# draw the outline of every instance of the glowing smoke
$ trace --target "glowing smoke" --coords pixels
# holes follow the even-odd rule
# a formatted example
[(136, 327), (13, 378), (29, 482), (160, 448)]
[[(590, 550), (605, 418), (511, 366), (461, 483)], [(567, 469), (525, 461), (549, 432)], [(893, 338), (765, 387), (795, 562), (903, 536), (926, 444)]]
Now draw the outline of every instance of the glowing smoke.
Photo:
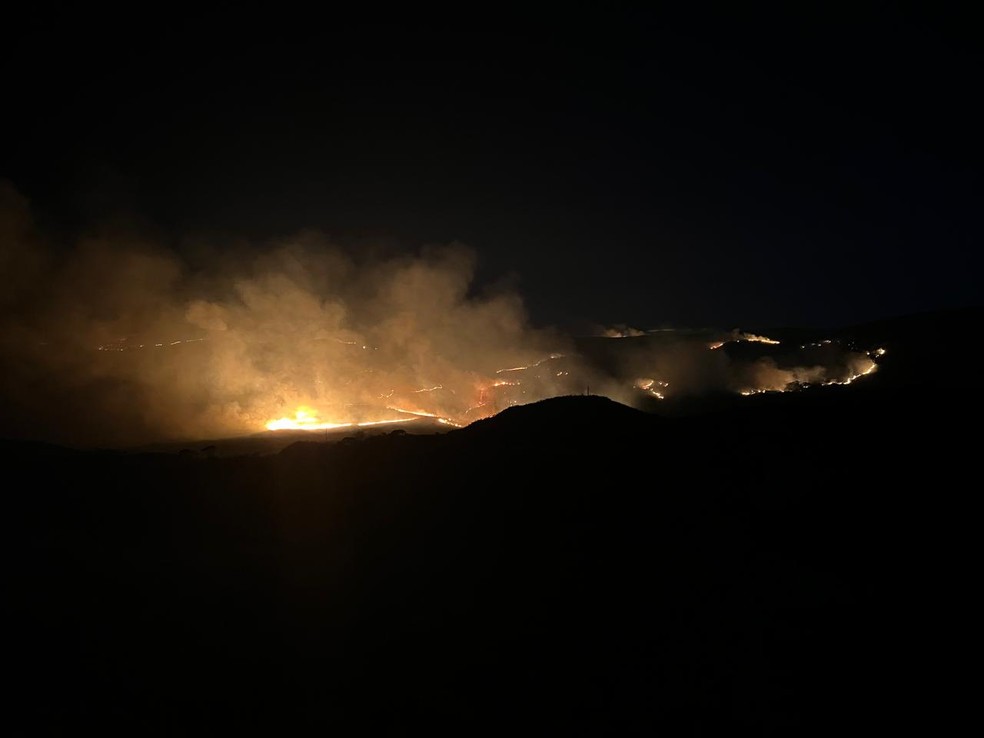
[(200, 251), (190, 259), (129, 233), (101, 232), (60, 250), (46, 244), (32, 223), (27, 202), (6, 186), (0, 211), (1, 256), (6, 282), (0, 331), (4, 436), (45, 438), (70, 443), (114, 445), (169, 439), (219, 437), (262, 430), (270, 419), (294, 415), (299, 406), (315, 407), (322, 420), (341, 423), (376, 420), (388, 408), (453, 417), (464, 414), (499, 367), (533, 363), (564, 344), (560, 337), (530, 327), (521, 300), (511, 292), (473, 294), (474, 256), (462, 245), (423, 249), (415, 257), (357, 258), (311, 233), (250, 249)]
[(875, 369), (872, 357), (832, 345), (805, 347), (796, 355), (735, 358), (726, 347), (751, 342), (779, 349), (774, 339), (738, 331), (696, 336), (671, 331), (649, 332), (621, 326), (601, 332), (625, 347), (602, 362), (583, 352), (572, 338), (530, 324), (522, 300), (514, 291), (477, 289), (475, 255), (463, 244), (424, 248), (412, 256), (365, 256), (341, 249), (319, 233), (306, 233), (266, 244), (202, 245), (172, 249), (134, 231), (106, 227), (70, 244), (49, 244), (32, 220), (29, 205), (10, 185), (0, 187), (0, 264), (7, 279), (0, 297), (0, 399), (3, 409), (0, 436), (30, 438), (88, 446), (133, 445), (155, 441), (219, 438), (285, 427), (327, 427), (433, 417), (461, 426), (511, 406), (562, 394), (598, 393), (629, 405), (721, 389), (731, 392), (781, 391), (805, 384), (844, 383)]

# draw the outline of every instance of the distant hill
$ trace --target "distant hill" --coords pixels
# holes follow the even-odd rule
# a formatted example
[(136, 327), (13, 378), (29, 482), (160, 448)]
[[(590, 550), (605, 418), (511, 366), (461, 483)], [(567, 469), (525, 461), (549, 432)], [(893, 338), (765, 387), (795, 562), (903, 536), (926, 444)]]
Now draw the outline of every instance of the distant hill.
[(104, 734), (402, 734), (419, 731), (491, 735), (519, 729), (565, 735), (805, 735), (946, 729), (952, 703), (970, 688), (955, 662), (975, 634), (972, 549), (981, 393), (965, 343), (981, 313), (971, 312), (880, 323), (845, 330), (840, 338), (887, 345), (885, 365), (862, 383), (743, 397), (681, 413), (646, 412), (596, 395), (566, 395), (514, 407), (458, 430), (348, 433), (330, 442), (308, 436), (261, 452), (78, 451), (40, 443), (4, 441), (0, 450), (6, 478), (4, 538), (8, 545), (7, 619), (8, 727), (14, 735), (51, 735), (92, 729)]

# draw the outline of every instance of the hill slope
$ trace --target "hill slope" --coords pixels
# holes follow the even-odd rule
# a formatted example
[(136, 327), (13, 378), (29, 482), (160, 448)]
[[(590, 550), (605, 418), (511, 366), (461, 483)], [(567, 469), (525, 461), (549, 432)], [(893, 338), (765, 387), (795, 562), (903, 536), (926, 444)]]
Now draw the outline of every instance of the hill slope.
[(946, 654), (964, 647), (970, 628), (968, 552), (977, 441), (953, 418), (982, 409), (976, 389), (913, 395), (904, 384), (757, 396), (738, 406), (680, 417), (659, 417), (592, 396), (568, 396), (517, 407), (463, 429), (431, 434), (387, 433), (334, 443), (300, 442), (263, 457), (195, 458), (173, 453), (78, 452), (40, 444), (3, 443), (7, 551), (8, 670), (16, 676), (8, 714), (22, 735), (83, 730), (149, 735), (246, 732), (405, 734), (412, 729), (477, 734), (527, 728), (565, 734), (802, 735), (892, 727), (940, 728), (947, 699), (965, 689)]

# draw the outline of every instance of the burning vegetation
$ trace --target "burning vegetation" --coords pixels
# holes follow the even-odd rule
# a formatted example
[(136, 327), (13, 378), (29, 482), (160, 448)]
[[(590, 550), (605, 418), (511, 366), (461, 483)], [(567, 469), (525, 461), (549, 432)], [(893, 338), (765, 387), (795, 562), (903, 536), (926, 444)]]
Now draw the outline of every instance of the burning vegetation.
[(463, 426), (512, 406), (562, 395), (597, 394), (631, 405), (721, 391), (744, 394), (787, 391), (808, 386), (849, 383), (876, 370), (877, 350), (855, 350), (831, 341), (792, 347), (766, 336), (740, 331), (647, 331), (621, 326), (581, 339), (531, 325), (520, 297), (514, 291), (475, 284), (475, 254), (461, 244), (422, 249), (414, 255), (353, 255), (314, 232), (252, 248), (194, 244), (172, 249), (142, 237), (110, 230), (68, 245), (48, 243), (33, 226), (26, 203), (9, 189), (0, 208), (4, 272), (14, 277), (0, 296), (0, 359), (2, 363), (3, 435), (91, 445), (118, 446), (169, 440), (220, 438), (272, 430), (359, 427), (428, 418), (451, 427)]

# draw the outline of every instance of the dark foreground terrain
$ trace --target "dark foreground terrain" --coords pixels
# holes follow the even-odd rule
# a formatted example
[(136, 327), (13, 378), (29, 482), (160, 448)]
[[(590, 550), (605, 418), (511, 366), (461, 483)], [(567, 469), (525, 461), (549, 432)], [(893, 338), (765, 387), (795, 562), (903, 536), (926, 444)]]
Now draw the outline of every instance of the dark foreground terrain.
[(912, 321), (862, 328), (889, 348), (880, 372), (850, 385), (744, 398), (729, 405), (670, 417), (646, 413), (594, 396), (567, 396), (515, 408), (463, 429), (433, 434), (389, 433), (331, 443), (299, 442), (273, 454), (207, 458), (175, 453), (80, 451), (29, 442), (3, 442), (4, 536), (7, 552), (4, 734), (11, 735), (408, 735), (412, 733), (593, 735), (766, 736), (883, 734), (901, 728), (938, 733), (976, 696), (963, 668), (977, 657), (970, 634), (977, 625), (971, 606), (979, 580), (971, 555), (976, 535), (981, 401), (972, 348), (958, 342), (981, 316), (978, 311), (913, 328)]

